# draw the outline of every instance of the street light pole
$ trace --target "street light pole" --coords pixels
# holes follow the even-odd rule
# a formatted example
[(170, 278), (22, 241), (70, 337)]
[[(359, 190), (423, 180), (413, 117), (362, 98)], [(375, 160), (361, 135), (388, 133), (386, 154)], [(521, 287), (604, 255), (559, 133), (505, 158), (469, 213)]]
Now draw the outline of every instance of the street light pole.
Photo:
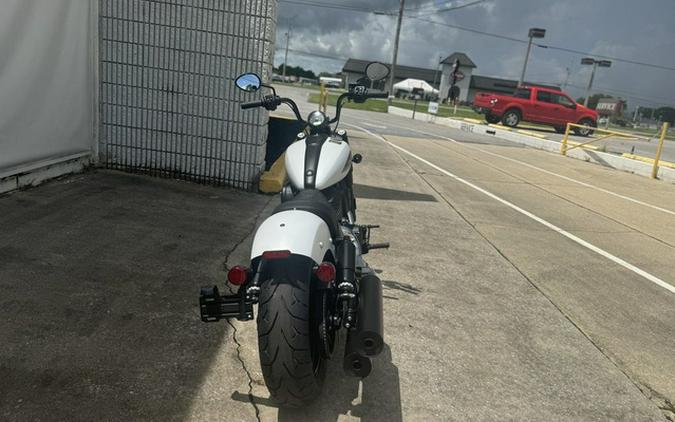
[(594, 78), (594, 75), (597, 68), (597, 62), (598, 61), (594, 62), (593, 67), (591, 72), (591, 76), (589, 82), (586, 93), (586, 96), (584, 102), (584, 106), (587, 107), (588, 105), (590, 95)]
[(389, 90), (389, 98), (388, 100), (391, 104), (391, 99), (393, 95), (393, 87), (395, 80), (395, 70), (397, 62), (397, 58), (399, 42), (401, 28), (404, 9), (405, 0), (400, 0), (400, 8), (398, 16), (394, 47), (393, 51), (393, 55), (390, 73)]
[(598, 66), (601, 67), (611, 67), (611, 61), (607, 60), (597, 60), (593, 58), (581, 58), (581, 65), (594, 65), (592, 70), (591, 75), (587, 89), (586, 96), (584, 102), (584, 106), (587, 107), (588, 105), (594, 79), (595, 72)]
[(517, 86), (519, 87), (523, 85), (525, 75), (530, 53), (533, 38), (544, 38), (546, 30), (541, 28), (530, 28), (528, 34), (529, 39), (525, 57), (521, 74), (519, 81)]

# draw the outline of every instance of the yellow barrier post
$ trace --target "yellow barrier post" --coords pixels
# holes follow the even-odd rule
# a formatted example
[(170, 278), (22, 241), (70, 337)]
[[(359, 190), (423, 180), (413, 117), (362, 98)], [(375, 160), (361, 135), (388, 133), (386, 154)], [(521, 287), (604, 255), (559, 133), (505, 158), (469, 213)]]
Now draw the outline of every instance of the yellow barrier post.
[(321, 82), (320, 87), (320, 93), (319, 110), (325, 113), (326, 111), (327, 95), (327, 91), (326, 91), (324, 82)]
[(659, 162), (662, 151), (663, 145), (667, 131), (669, 123), (665, 121), (663, 124), (655, 157), (651, 177), (655, 180), (657, 177)]
[(570, 123), (567, 123), (565, 133), (562, 141), (561, 148), (561, 154), (566, 157), (567, 149), (568, 139), (570, 131), (571, 125), (570, 127)]

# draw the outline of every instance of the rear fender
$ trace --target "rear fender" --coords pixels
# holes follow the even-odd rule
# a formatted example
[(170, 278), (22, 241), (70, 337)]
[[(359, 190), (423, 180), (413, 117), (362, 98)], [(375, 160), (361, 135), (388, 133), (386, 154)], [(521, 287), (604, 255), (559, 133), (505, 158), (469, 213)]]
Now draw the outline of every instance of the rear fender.
[(268, 218), (261, 224), (256, 233), (253, 242), (251, 254), (251, 261), (261, 257), (265, 251), (290, 251), (292, 255), (304, 256), (310, 258), (317, 264), (321, 263), (328, 252), (335, 257), (335, 250), (328, 226), (321, 218), (309, 212), (298, 210), (291, 210), (274, 214)]

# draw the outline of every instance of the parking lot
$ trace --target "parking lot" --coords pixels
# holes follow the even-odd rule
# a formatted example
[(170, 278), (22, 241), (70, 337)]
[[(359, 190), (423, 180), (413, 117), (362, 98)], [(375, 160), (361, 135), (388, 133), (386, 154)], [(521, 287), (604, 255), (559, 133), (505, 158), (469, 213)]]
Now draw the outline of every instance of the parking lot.
[(382, 225), (375, 238), (393, 244), (389, 251), (374, 251), (367, 257), (384, 282), (386, 352), (375, 360), (373, 374), (364, 381), (342, 377), (341, 358), (331, 361), (324, 396), (304, 411), (279, 410), (269, 401), (258, 363), (254, 323), (202, 324), (196, 302), (199, 286), (223, 282), (226, 267), (246, 261), (254, 227), (274, 206), (278, 198), (108, 171), (94, 171), (0, 197), (0, 212), (3, 216), (0, 314), (1, 362), (0, 413), (4, 420), (463, 420), (662, 420), (673, 417), (675, 326), (672, 262), (675, 258), (675, 186), (480, 136), (381, 114), (347, 110), (343, 127), (350, 129), (353, 148), (365, 158), (354, 170), (360, 221)]

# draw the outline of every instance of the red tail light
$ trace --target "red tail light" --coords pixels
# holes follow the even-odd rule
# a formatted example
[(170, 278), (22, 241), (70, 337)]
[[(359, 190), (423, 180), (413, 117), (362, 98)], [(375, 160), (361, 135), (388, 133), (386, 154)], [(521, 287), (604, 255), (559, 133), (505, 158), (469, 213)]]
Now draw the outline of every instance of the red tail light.
[(328, 262), (322, 262), (315, 270), (315, 274), (319, 280), (325, 283), (329, 283), (335, 280), (336, 275), (336, 271), (335, 267), (332, 263)]
[(269, 251), (263, 252), (262, 257), (265, 259), (269, 260), (280, 259), (284, 259), (290, 257), (291, 253), (290, 251), (286, 250), (283, 250), (279, 251)]
[(239, 266), (235, 266), (229, 270), (227, 276), (230, 283), (238, 286), (243, 284), (247, 281), (248, 277), (248, 271), (245, 267)]

